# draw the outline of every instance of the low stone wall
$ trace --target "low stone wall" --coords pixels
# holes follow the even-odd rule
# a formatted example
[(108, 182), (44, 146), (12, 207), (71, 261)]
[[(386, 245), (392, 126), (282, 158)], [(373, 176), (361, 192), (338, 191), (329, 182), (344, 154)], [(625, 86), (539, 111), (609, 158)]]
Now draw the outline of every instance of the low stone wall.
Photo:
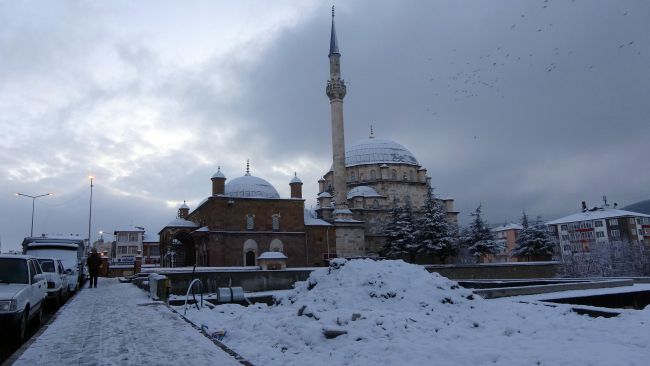
[[(312, 270), (306, 269), (302, 270), (276, 270), (270, 271), (256, 270), (244, 271), (240, 270), (234, 271), (222, 270), (224, 271), (196, 272), (193, 279), (200, 279), (204, 288), (204, 293), (216, 293), (218, 287), (228, 287), (230, 282), (232, 287), (242, 287), (245, 292), (256, 292), (282, 290), (291, 289), (294, 283), (307, 280)], [(175, 295), (185, 295), (192, 280), (192, 272), (173, 272), (165, 271), (162, 274), (168, 278), (170, 283), (170, 294)], [(156, 273), (155, 269), (147, 269), (142, 272), (149, 273)]]
[(518, 263), (514, 263), (484, 264), (467, 264), (445, 265), (425, 265), (426, 270), (430, 272), (436, 272), (443, 276), (453, 280), (486, 279), (525, 279), (556, 278), (559, 262), (524, 262)]

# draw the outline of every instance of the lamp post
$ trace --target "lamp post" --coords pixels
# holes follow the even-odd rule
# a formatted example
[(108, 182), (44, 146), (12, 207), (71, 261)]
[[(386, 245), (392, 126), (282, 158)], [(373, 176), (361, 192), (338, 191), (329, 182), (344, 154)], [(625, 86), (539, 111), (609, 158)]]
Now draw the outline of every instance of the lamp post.
[(90, 183), (90, 203), (89, 220), (89, 224), (88, 243), (88, 248), (90, 248), (91, 244), (91, 227), (92, 207), (92, 197), (93, 179), (93, 175), (89, 175)]
[(51, 196), (52, 194), (53, 193), (49, 193), (37, 196), (33, 196), (17, 193), (14, 194), (17, 196), (23, 196), (28, 197), (33, 199), (32, 216), (31, 222), (31, 226), (30, 237), (33, 237), (33, 225), (34, 217), (35, 199), (37, 198), (45, 196)]

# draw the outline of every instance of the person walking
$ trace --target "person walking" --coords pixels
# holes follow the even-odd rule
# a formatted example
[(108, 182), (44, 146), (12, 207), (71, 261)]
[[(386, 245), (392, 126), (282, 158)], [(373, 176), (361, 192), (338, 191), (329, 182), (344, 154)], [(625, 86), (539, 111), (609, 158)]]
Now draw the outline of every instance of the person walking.
[(98, 253), (96, 248), (92, 248), (91, 255), (87, 258), (86, 262), (88, 267), (89, 273), (89, 288), (97, 287), (97, 281), (99, 270), (101, 266), (102, 262), (102, 258)]

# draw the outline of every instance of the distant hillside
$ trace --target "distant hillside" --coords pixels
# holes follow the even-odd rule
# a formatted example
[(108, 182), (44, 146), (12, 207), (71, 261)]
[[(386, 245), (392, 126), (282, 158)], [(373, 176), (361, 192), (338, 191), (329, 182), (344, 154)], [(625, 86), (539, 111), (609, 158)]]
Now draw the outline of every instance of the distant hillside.
[(650, 199), (646, 200), (635, 203), (622, 208), (622, 210), (624, 210), (641, 213), (648, 214), (650, 215)]

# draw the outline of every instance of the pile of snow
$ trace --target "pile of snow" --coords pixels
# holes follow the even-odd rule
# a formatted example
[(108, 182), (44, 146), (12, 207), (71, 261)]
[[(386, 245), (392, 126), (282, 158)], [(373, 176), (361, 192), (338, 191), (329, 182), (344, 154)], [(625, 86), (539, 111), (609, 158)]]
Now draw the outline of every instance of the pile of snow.
[(575, 314), (567, 307), (486, 301), (436, 273), (430, 274), (420, 266), (408, 264), (401, 261), (376, 261), (366, 260), (335, 260), (332, 267), (314, 271), (308, 281), (297, 283), (295, 289), (276, 299), (277, 305), (270, 307), (258, 304), (247, 307), (230, 304), (217, 306), (214, 310), (188, 310), (187, 317), (197, 325), (206, 324), (211, 331), (227, 331), (226, 344), (256, 365), (359, 365), (382, 364), (422, 365), (426, 364), (447, 365), (517, 364), (538, 365), (577, 365), (644, 364), (650, 356), (650, 342), (647, 330), (650, 314), (646, 311), (624, 314), (617, 318), (591, 318)]

